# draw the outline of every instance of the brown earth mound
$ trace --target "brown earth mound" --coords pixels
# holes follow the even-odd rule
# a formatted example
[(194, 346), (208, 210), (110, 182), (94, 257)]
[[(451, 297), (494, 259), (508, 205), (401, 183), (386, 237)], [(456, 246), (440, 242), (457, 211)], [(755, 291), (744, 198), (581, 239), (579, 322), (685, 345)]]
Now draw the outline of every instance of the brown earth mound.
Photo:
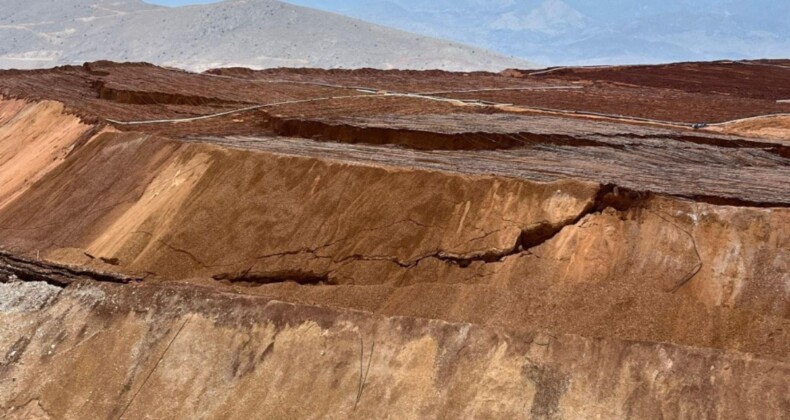
[[(261, 417), (628, 418), (781, 418), (787, 416), (790, 345), (790, 158), (781, 118), (740, 121), (699, 130), (683, 124), (677, 101), (699, 102), (699, 117), (747, 117), (785, 106), (767, 97), (763, 85), (726, 90), (735, 71), (766, 72), (768, 84), (782, 76), (773, 66), (722, 63), (611, 69), (561, 69), (534, 75), (475, 73), (224, 69), (202, 75), (138, 64), (95, 63), (46, 71), (0, 72), (0, 165), (0, 279), (0, 342), (7, 349), (0, 370), (0, 413), (11, 418)], [(551, 96), (574, 106), (555, 109), (553, 99), (533, 107), (522, 104)], [(651, 97), (654, 106), (610, 108)], [(684, 71), (695, 87), (683, 84)], [(638, 69), (646, 80), (632, 80)]]
[(729, 123), (717, 128), (716, 130), (724, 133), (742, 136), (766, 138), (767, 139), (775, 139), (778, 143), (786, 145), (790, 144), (790, 115), (779, 115), (777, 116), (770, 116), (739, 121)]

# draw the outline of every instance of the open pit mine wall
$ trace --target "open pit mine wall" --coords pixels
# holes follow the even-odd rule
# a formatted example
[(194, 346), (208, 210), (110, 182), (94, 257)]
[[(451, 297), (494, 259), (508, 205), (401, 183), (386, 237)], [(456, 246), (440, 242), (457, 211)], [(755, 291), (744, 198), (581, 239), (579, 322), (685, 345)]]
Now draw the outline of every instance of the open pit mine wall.
[(0, 345), (7, 350), (0, 368), (0, 415), (6, 419), (165, 418), (231, 418), (396, 418), (635, 418), (753, 418), (780, 419), (787, 408), (786, 379), (790, 371), (786, 363), (755, 358), (745, 354), (670, 345), (538, 333), (516, 335), (468, 324), (453, 324), (435, 320), (381, 316), (361, 312), (294, 305), (260, 298), (212, 291), (190, 286), (135, 287), (104, 283), (76, 283), (63, 290), (41, 283), (0, 284)]
[[(28, 412), (56, 418), (169, 416), (200, 412), (212, 417), (273, 415), (412, 418), (423, 416), (576, 418), (593, 417), (781, 418), (790, 405), (786, 390), (790, 301), (790, 212), (785, 208), (730, 207), (622, 191), (615, 188), (570, 180), (550, 183), (361, 165), (188, 143), (91, 126), (64, 112), (60, 103), (0, 101), (0, 245), (14, 254), (158, 280), (156, 285), (133, 286), (81, 281), (62, 290), (42, 283), (3, 284), (1, 343), (7, 351), (0, 369), (0, 404), (7, 417)], [(269, 298), (233, 295), (244, 290), (264, 290)], [(192, 286), (172, 286), (160, 279), (190, 281)]]

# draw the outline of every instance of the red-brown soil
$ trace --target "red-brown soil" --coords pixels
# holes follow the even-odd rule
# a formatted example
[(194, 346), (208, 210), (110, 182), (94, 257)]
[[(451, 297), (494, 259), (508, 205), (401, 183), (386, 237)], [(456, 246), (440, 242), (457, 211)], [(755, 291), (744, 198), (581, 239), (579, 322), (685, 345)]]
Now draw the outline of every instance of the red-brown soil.
[(774, 101), (784, 99), (790, 96), (790, 87), (787, 83), (787, 63), (775, 60), (759, 60), (755, 61), (699, 63), (683, 63), (652, 66), (617, 66), (605, 68), (566, 68), (542, 74), (541, 78), (568, 80), (608, 81), (636, 86), (672, 89), (692, 93), (725, 94), (737, 97), (772, 100)]

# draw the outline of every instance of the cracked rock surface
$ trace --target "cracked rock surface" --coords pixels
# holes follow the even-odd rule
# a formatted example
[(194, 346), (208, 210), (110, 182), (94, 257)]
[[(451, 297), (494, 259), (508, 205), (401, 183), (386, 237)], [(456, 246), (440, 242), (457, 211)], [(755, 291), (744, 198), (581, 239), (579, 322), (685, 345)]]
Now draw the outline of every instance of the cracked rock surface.
[[(0, 342), (0, 413), (5, 418), (253, 418), (263, 416), (352, 418), (786, 418), (790, 339), (790, 169), (788, 135), (780, 123), (766, 122), (770, 136), (755, 121), (693, 131), (662, 101), (703, 101), (729, 85), (711, 81), (712, 91), (651, 83), (609, 86), (611, 74), (561, 72), (553, 76), (357, 71), (279, 70), (256, 72), (232, 69), (199, 75), (145, 65), (104, 63), (30, 72), (0, 72)], [(728, 100), (694, 112), (749, 117), (759, 104), (767, 112), (779, 106), (762, 86), (727, 91)], [(581, 90), (592, 102), (564, 114), (517, 107), (524, 102), (564, 103)], [(655, 98), (655, 109), (615, 118), (611, 94), (620, 99)], [(288, 104), (237, 112), (233, 110), (276, 101)], [(704, 69), (708, 77), (722, 71), (720, 62)], [(691, 69), (670, 67), (675, 76)]]

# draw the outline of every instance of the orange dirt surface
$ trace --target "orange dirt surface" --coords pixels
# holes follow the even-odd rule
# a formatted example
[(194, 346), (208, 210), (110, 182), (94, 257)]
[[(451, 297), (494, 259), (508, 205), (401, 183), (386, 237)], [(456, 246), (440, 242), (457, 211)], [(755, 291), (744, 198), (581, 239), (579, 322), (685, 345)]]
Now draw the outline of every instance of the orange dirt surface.
[(750, 119), (730, 123), (715, 128), (715, 131), (742, 136), (758, 137), (777, 140), (778, 143), (784, 143), (788, 142), (788, 133), (790, 133), (790, 115), (784, 115), (782, 116), (773, 116)]
[(790, 83), (790, 71), (764, 61), (745, 63), (700, 63), (663, 66), (489, 73), (219, 69), (201, 75), (143, 64), (96, 63), (48, 70), (0, 72), (0, 342), (8, 350), (0, 373), (0, 414), (23, 418), (146, 417), (275, 417), (440, 418), (781, 418), (788, 414), (787, 384), (790, 379), (790, 138), (785, 117), (767, 117), (694, 128), (684, 122), (738, 119), (783, 111), (768, 84)]

